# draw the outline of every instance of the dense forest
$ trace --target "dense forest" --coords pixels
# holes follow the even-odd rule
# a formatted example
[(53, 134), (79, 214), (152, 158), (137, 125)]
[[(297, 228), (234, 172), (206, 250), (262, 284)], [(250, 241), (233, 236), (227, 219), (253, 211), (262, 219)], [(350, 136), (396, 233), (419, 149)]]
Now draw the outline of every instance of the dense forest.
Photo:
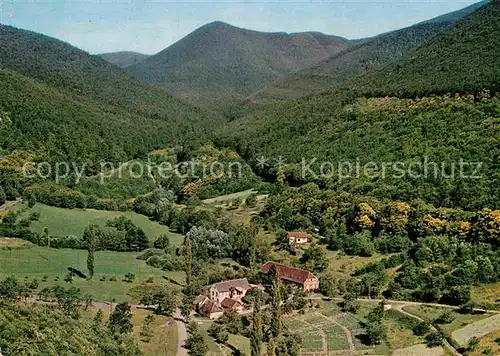
[(271, 179), (276, 179), (276, 166), (257, 167), (259, 156), (265, 156), (271, 161), (283, 156), (287, 163), (282, 167), (289, 183), (298, 184), (317, 179), (312, 176), (305, 177), (301, 174), (302, 158), (309, 162), (315, 158), (313, 166), (317, 171), (322, 162), (331, 162), (335, 167), (340, 162), (361, 163), (373, 162), (380, 168), (383, 162), (401, 162), (406, 168), (411, 163), (429, 161), (445, 166), (443, 172), (449, 175), (452, 163), (462, 159), (468, 162), (481, 162), (481, 179), (445, 179), (444, 174), (426, 179), (395, 178), (391, 173), (384, 179), (378, 176), (371, 180), (364, 176), (340, 180), (336, 171), (332, 180), (345, 189), (364, 193), (371, 192), (377, 196), (410, 201), (415, 198), (422, 198), (437, 206), (462, 207), (469, 209), (498, 208), (498, 136), (500, 112), (498, 90), (500, 56), (497, 50), (500, 31), (499, 23), (500, 7), (497, 1), (487, 5), (460, 22), (457, 26), (424, 45), (411, 55), (384, 68), (356, 79), (322, 94), (267, 107), (235, 121), (220, 131), (218, 144), (234, 146), (243, 157), (253, 162), (256, 169)]

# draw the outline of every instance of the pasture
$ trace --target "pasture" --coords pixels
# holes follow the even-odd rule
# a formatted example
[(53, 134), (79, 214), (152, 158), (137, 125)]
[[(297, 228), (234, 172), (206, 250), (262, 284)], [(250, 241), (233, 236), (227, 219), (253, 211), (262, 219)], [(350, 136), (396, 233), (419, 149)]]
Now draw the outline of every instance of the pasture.
[(81, 236), (85, 228), (90, 224), (94, 224), (104, 226), (107, 221), (123, 216), (132, 220), (134, 224), (143, 229), (150, 240), (162, 234), (166, 234), (170, 237), (171, 245), (180, 245), (183, 240), (182, 235), (171, 232), (167, 227), (151, 220), (146, 216), (132, 212), (110, 211), (106, 211), (90, 209), (64, 209), (40, 204), (36, 204), (33, 208), (27, 209), (23, 216), (28, 216), (33, 213), (40, 213), (40, 219), (31, 223), (31, 230), (40, 234), (47, 228), (50, 235), (55, 236), (65, 236), (70, 235)]
[[(0, 247), (0, 280), (8, 276), (13, 276), (21, 280), (31, 280), (35, 277), (40, 283), (40, 289), (58, 284), (68, 286), (73, 285), (81, 290), (83, 294), (89, 293), (95, 300), (104, 301), (110, 300), (135, 302), (133, 295), (129, 294), (130, 289), (138, 286), (152, 278), (155, 283), (167, 283), (164, 276), (173, 280), (180, 284), (184, 282), (184, 272), (165, 272), (159, 269), (149, 266), (143, 261), (135, 259), (140, 253), (100, 251), (96, 252), (95, 259), (95, 275), (91, 281), (75, 276), (71, 284), (63, 280), (68, 272), (68, 267), (72, 267), (86, 274), (87, 270), (86, 265), (87, 252), (83, 250), (61, 249), (53, 249), (45, 247), (31, 246), (24, 246), (16, 248)], [(123, 278), (128, 273), (135, 274), (135, 280), (131, 283), (124, 282)]]

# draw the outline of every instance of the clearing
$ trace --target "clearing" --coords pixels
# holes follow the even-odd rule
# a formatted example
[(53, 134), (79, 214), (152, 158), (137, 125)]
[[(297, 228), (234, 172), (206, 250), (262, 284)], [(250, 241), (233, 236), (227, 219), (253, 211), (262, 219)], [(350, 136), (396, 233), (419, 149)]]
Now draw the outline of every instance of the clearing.
[(36, 204), (33, 208), (27, 210), (24, 214), (39, 213), (40, 217), (38, 221), (33, 221), (30, 226), (31, 230), (40, 234), (47, 228), (50, 235), (55, 236), (69, 236), (67, 235), (81, 236), (85, 228), (90, 224), (105, 225), (106, 221), (124, 216), (132, 220), (134, 224), (143, 229), (150, 240), (162, 234), (166, 234), (170, 237), (171, 245), (178, 245), (182, 244), (183, 239), (182, 235), (171, 232), (167, 227), (156, 222), (151, 221), (148, 217), (134, 212), (106, 211), (90, 209), (64, 209), (40, 204)]
[[(105, 301), (115, 300), (120, 301), (136, 302), (133, 296), (129, 294), (129, 290), (140, 285), (152, 277), (155, 284), (167, 283), (163, 276), (171, 279), (180, 284), (184, 283), (185, 276), (183, 272), (166, 272), (148, 265), (143, 261), (135, 259), (140, 253), (97, 251), (95, 258), (95, 274), (93, 280), (89, 281), (75, 276), (72, 283), (76, 287), (80, 288), (83, 294), (88, 293), (96, 300)], [(35, 246), (24, 246), (15, 248), (0, 247), (0, 280), (12, 275), (19, 279), (31, 280), (36, 277), (40, 283), (40, 290), (46, 287), (61, 284), (67, 287), (71, 284), (63, 281), (68, 272), (68, 267), (72, 267), (87, 274), (86, 264), (87, 252), (83, 250), (57, 249)], [(133, 283), (123, 282), (124, 275), (128, 273), (135, 273), (135, 279)], [(114, 277), (117, 281), (111, 281), (110, 277)]]

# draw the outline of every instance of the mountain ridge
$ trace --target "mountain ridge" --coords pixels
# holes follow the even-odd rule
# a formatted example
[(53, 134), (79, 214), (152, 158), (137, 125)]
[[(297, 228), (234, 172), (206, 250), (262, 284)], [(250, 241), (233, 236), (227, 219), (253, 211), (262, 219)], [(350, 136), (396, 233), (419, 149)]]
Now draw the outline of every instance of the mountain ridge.
[(444, 30), (454, 26), (456, 22), (490, 2), (486, 0), (456, 11), (427, 20), (408, 27), (378, 35), (371, 38), (367, 38), (337, 54), (318, 62), (312, 66), (270, 83), (266, 87), (251, 95), (250, 100), (264, 103), (279, 100), (293, 99), (324, 91), (331, 87), (338, 85), (356, 76), (378, 68), (394, 60), (402, 57), (427, 41), (436, 36)]
[(157, 54), (125, 69), (139, 80), (162, 86), (169, 91), (196, 103), (211, 104), (244, 97), (266, 85), (269, 81), (301, 68), (307, 67), (320, 59), (336, 53), (349, 46), (349, 41), (340, 37), (307, 32), (290, 34), (280, 32), (270, 33), (243, 29), (221, 22), (213, 22), (198, 28), (182, 39)]
[(102, 53), (97, 55), (110, 63), (115, 65), (123, 69), (130, 66), (138, 63), (147, 58), (151, 56), (151, 55), (141, 53), (132, 51), (118, 51), (116, 52)]

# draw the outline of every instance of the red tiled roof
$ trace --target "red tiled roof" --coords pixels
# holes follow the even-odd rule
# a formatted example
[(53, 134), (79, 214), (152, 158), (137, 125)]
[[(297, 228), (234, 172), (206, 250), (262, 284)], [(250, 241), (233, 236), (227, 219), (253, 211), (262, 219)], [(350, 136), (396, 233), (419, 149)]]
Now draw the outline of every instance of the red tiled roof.
[(267, 274), (273, 264), (277, 267), (281, 279), (293, 282), (295, 283), (304, 284), (307, 279), (315, 277), (312, 273), (306, 270), (301, 269), (277, 263), (271, 262), (266, 262), (261, 268), (261, 273)]
[(210, 300), (208, 300), (203, 304), (202, 308), (202, 312), (207, 315), (209, 315), (216, 312), (222, 312), (222, 310), (217, 304)]
[(288, 232), (288, 237), (291, 238), (308, 238), (308, 233), (304, 232)]
[(247, 279), (245, 278), (241, 278), (243, 279), (237, 279), (220, 282), (213, 285), (218, 291), (219, 292), (225, 292), (230, 291), (232, 287), (233, 288), (242, 291), (247, 291), (252, 288), (251, 287)]
[(226, 309), (233, 309), (237, 304), (241, 304), (236, 300), (232, 300), (234, 299), (228, 298), (227, 297), (221, 302), (221, 306)]

